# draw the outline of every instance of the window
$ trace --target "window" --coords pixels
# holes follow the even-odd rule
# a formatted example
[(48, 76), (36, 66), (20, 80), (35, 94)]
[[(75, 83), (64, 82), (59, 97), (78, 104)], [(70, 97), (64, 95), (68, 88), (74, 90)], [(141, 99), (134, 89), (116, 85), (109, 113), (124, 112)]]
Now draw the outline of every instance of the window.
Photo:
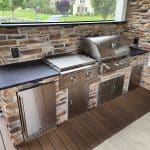
[(88, 8), (86, 6), (85, 8), (85, 12), (87, 12)]
[[(109, 20), (116, 21), (124, 21), (126, 12), (127, 0), (105, 0), (101, 1), (93, 0), (44, 0), (0, 0), (0, 23), (15, 23), (20, 22), (18, 23), (31, 22), (31, 23), (38, 22), (70, 22), (97, 21), (105, 21)], [(86, 8), (84, 5), (81, 7), (84, 7), (85, 11), (81, 11), (80, 8), (81, 3), (85, 3), (86, 1)]]
[(77, 12), (80, 12), (80, 7), (77, 7)]
[(85, 3), (85, 0), (80, 0), (80, 3)]

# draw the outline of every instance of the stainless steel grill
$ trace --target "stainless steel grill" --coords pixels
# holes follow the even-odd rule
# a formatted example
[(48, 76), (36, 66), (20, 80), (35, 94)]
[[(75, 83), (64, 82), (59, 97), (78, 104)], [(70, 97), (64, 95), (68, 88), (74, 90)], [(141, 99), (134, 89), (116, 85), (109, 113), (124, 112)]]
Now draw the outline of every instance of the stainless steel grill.
[(105, 36), (93, 37), (85, 38), (82, 44), (81, 45), (82, 50), (82, 54), (86, 55), (94, 59), (101, 64), (101, 73), (105, 73), (110, 71), (114, 71), (128, 66), (129, 65), (129, 61), (128, 57), (130, 53), (129, 45), (127, 41), (128, 40), (122, 39), (124, 38), (118, 35), (111, 35), (109, 36)]
[(120, 36), (118, 35), (111, 35), (109, 36), (105, 36), (93, 37), (85, 38), (81, 46), (82, 50), (82, 53), (93, 58), (97, 61), (100, 62), (109, 59), (113, 58), (117, 58), (123, 56), (129, 55), (130, 51), (128, 42)]

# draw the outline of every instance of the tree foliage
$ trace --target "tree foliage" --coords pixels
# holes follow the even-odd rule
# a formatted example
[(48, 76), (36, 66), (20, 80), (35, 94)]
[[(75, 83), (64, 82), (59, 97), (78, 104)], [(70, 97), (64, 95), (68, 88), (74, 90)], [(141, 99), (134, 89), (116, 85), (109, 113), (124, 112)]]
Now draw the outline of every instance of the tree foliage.
[(25, 4), (27, 4), (27, 8), (31, 8), (35, 10), (40, 13), (47, 13), (51, 12), (51, 8), (50, 4), (48, 0), (27, 0), (29, 1)]
[(5, 10), (9, 10), (9, 0), (0, 0), (0, 10), (5, 11)]
[(46, 13), (50, 12), (50, 4), (48, 0), (0, 0), (0, 10), (11, 10), (12, 12), (19, 7), (21, 7), (23, 9), (27, 8), (31, 8), (37, 11), (37, 12)]
[(24, 3), (25, 5), (25, 0), (0, 0), (0, 10), (4, 11), (7, 10), (11, 10), (13, 13), (15, 9), (19, 7), (23, 7)]
[(19, 7), (23, 7), (21, 6), (26, 2), (23, 0), (10, 0), (9, 2), (9, 6), (12, 12), (17, 8)]
[(104, 20), (108, 18), (107, 17), (110, 15), (113, 15), (115, 11), (116, 1), (117, 0), (91, 0), (92, 5), (94, 9), (96, 15), (102, 15), (102, 16)]
[(59, 1), (60, 0), (56, 1), (56, 7), (60, 13), (65, 14), (69, 11), (70, 7), (70, 3), (69, 0), (61, 0)]

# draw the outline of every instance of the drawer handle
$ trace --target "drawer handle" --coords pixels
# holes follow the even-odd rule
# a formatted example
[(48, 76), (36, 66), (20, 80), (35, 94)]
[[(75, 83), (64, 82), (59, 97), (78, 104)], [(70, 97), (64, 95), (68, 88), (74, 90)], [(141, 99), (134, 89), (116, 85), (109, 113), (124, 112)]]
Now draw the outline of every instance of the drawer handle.
[(70, 103), (70, 107), (71, 107), (73, 103), (71, 99), (69, 102)]

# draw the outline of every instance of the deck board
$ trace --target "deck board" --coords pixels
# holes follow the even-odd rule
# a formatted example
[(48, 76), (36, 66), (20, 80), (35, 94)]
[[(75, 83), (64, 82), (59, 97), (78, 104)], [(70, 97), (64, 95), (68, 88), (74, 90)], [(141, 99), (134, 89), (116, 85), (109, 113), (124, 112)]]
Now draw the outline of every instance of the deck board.
[(96, 139), (97, 140), (94, 134), (86, 128), (85, 127), (82, 123), (83, 122), (79, 121), (73, 120), (71, 123), (71, 125), (82, 138), (86, 143), (89, 147), (94, 144), (95, 144)]
[(21, 150), (30, 150), (29, 147), (29, 145), (25, 143), (24, 143), (19, 147), (16, 149)]
[(1, 130), (0, 131), (0, 150), (5, 150), (5, 147), (2, 135)]
[(88, 149), (89, 146), (87, 145), (86, 141), (84, 141), (82, 137), (78, 134), (76, 130), (78, 130), (78, 128), (74, 129), (71, 125), (71, 122), (68, 122), (61, 126), (61, 127), (64, 131), (75, 144), (76, 146), (77, 144), (78, 149), (84, 149), (82, 150), (87, 149)]
[(52, 149), (59, 150), (79, 150), (77, 149), (86, 150), (91, 149), (99, 144), (125, 127), (130, 124), (134, 121), (150, 111), (150, 91), (148, 91), (140, 87), (130, 92), (126, 95), (121, 96), (114, 99), (102, 105), (98, 108), (95, 108), (61, 125), (56, 129), (37, 139), (27, 144), (23, 144), (19, 149), (20, 150), (54, 150)]
[(55, 149), (52, 144), (49, 140), (47, 136), (48, 135), (43, 135), (45, 136), (40, 137), (38, 140), (42, 148), (42, 150), (50, 150), (48, 149), (52, 150), (56, 150)]
[(55, 149), (59, 149), (62, 150), (60, 149), (66, 150), (67, 150), (67, 149), (64, 144), (63, 142), (56, 133), (57, 132), (51, 132), (48, 134), (47, 135), (49, 139), (53, 145), (53, 146)]
[[(39, 142), (38, 140), (39, 139), (35, 140), (29, 143), (29, 149), (32, 150), (42, 150), (42, 147)], [(46, 142), (45, 143), (46, 145)]]
[(72, 150), (76, 150), (79, 148), (77, 146), (70, 138), (62, 129), (63, 128), (59, 128), (55, 131), (56, 133), (61, 139), (65, 145), (67, 149)]

